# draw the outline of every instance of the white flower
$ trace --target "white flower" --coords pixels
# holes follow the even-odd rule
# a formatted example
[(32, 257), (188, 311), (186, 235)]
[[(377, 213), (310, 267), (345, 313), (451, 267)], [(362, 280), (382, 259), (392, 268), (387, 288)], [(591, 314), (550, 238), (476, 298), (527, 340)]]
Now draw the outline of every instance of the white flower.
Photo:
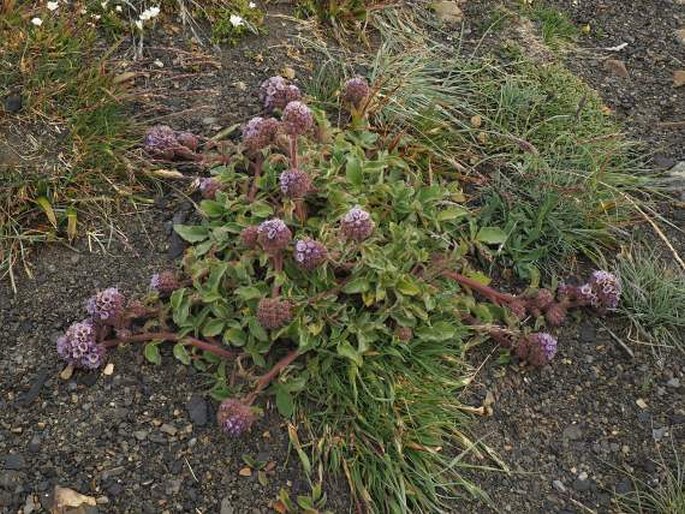
[(101, 19), (101, 15), (92, 14), (94, 15), (90, 16), (96, 21), (97, 21)]
[(255, 8), (256, 8), (256, 4), (253, 2), (249, 2), (248, 7), (252, 9)]
[(81, 15), (85, 15), (87, 13), (87, 9), (85, 8), (81, 8), (79, 11), (79, 12)]
[(54, 11), (59, 8), (59, 2), (57, 1), (48, 1), (47, 4), (47, 9), (50, 11)]
[(36, 17), (34, 17), (31, 21), (31, 23), (35, 26), (39, 27), (41, 26), (43, 22), (40, 18)]
[(142, 31), (143, 29), (143, 22), (140, 20), (136, 20), (135, 22), (135, 26), (140, 30)]
[(139, 17), (140, 20), (145, 21), (152, 19), (158, 16), (160, 12), (160, 8), (158, 7), (150, 7), (142, 12)]
[(233, 26), (234, 27), (238, 27), (242, 25), (244, 25), (244, 21), (242, 17), (238, 15), (232, 14), (229, 19), (229, 21)]
[(109, 2), (109, 0), (104, 0), (106, 1), (101, 2), (101, 6), (103, 10), (106, 9), (107, 6)]
[(116, 7), (115, 5), (115, 11), (120, 13), (124, 10), (123, 9), (121, 5), (117, 5)]

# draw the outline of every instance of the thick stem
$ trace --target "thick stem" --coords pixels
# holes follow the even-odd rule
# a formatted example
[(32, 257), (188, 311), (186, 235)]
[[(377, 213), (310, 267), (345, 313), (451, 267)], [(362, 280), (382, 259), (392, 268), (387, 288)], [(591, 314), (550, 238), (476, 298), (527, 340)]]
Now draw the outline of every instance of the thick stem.
[(180, 336), (172, 332), (149, 332), (147, 333), (136, 334), (126, 338), (114, 339), (107, 340), (102, 342), (103, 346), (107, 348), (115, 347), (121, 344), (144, 342), (152, 340), (160, 340), (172, 342), (180, 342), (214, 354), (225, 359), (235, 359), (240, 353), (226, 350), (217, 346), (195, 338), (187, 336)]
[(298, 169), (298, 152), (297, 135), (290, 135), (290, 163), (292, 169)]
[(306, 210), (306, 205), (303, 198), (299, 198), (295, 200), (295, 213), (296, 217), (302, 226), (306, 225), (305, 224), (307, 215)]
[(271, 370), (270, 370), (259, 378), (252, 393), (246, 397), (246, 405), (252, 405), (259, 394), (263, 390), (289, 365), (300, 356), (299, 350), (293, 350), (285, 356), (274, 365)]
[(445, 270), (442, 275), (453, 280), (478, 292), (494, 303), (499, 304), (508, 304), (516, 300), (514, 296), (509, 294), (500, 292), (488, 286), (482, 284), (473, 279), (467, 277), (456, 272)]
[(258, 182), (261, 176), (262, 169), (263, 165), (263, 157), (261, 153), (259, 153), (255, 156), (254, 165), (254, 174), (253, 179), (248, 195), (248, 201), (252, 202), (255, 198), (258, 190)]

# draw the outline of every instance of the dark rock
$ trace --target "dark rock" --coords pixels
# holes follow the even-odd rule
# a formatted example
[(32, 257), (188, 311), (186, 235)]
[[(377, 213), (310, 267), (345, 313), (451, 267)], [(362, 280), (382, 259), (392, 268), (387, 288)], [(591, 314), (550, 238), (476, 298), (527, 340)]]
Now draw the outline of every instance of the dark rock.
[(34, 381), (33, 382), (31, 387), (27, 393), (19, 400), (19, 404), (24, 407), (30, 404), (39, 394), (48, 377), (48, 368), (43, 368), (38, 372)]
[(576, 479), (573, 483), (573, 487), (576, 491), (581, 492), (585, 492), (589, 490), (591, 485), (589, 480), (584, 480)]
[(621, 494), (626, 494), (632, 491), (632, 485), (630, 481), (626, 479), (621, 481), (616, 485), (615, 489), (616, 493)]
[(40, 449), (42, 441), (41, 437), (38, 435), (34, 435), (28, 445), (28, 448), (29, 452), (33, 453), (37, 453)]
[(123, 491), (123, 487), (120, 483), (116, 483), (112, 485), (107, 489), (107, 490), (109, 494), (113, 496), (117, 496), (121, 494)]
[(596, 338), (596, 331), (594, 325), (588, 321), (584, 321), (579, 328), (579, 337), (582, 342), (587, 343), (593, 343)]
[(203, 397), (199, 395), (193, 395), (186, 404), (186, 408), (189, 416), (194, 425), (201, 427), (206, 425), (207, 421), (207, 404)]
[(4, 457), (4, 468), (7, 470), (20, 470), (25, 468), (26, 464), (24, 457), (20, 454), (9, 454)]
[(11, 114), (19, 112), (22, 108), (23, 104), (23, 99), (20, 93), (14, 93), (7, 96), (4, 101), (4, 108), (6, 112)]
[(572, 424), (567, 426), (563, 431), (562, 435), (563, 439), (573, 441), (581, 439), (583, 434), (580, 426), (576, 424)]
[(77, 382), (87, 387), (92, 387), (97, 381), (100, 375), (98, 371), (92, 371), (85, 373), (80, 373), (78, 377)]

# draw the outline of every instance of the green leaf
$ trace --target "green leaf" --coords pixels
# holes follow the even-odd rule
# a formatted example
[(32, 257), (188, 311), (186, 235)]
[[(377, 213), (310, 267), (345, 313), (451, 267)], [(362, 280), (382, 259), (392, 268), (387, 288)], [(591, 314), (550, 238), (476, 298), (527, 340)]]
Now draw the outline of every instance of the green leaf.
[(232, 345), (237, 347), (241, 347), (245, 345), (247, 341), (247, 336), (242, 329), (234, 328), (229, 328), (224, 332), (223, 337), (224, 342)]
[(347, 283), (342, 289), (343, 292), (347, 294), (354, 294), (366, 292), (370, 289), (370, 285), (368, 280), (363, 277), (359, 277)]
[(177, 359), (185, 365), (189, 365), (191, 361), (190, 356), (184, 344), (180, 343), (175, 344), (173, 348), (173, 353), (176, 359)]
[(416, 284), (410, 277), (404, 276), (399, 279), (396, 285), (397, 290), (401, 293), (407, 296), (412, 296), (417, 295), (420, 291), (419, 287)]
[(190, 243), (194, 243), (203, 241), (209, 237), (209, 231), (207, 227), (201, 226), (193, 226), (176, 224), (174, 227), (175, 232), (184, 240)]
[(337, 353), (341, 356), (347, 358), (351, 360), (359, 367), (361, 367), (363, 363), (363, 358), (355, 348), (347, 341), (343, 341), (337, 344)]
[(223, 331), (225, 324), (224, 320), (214, 318), (210, 320), (203, 326), (202, 331), (202, 335), (205, 337), (213, 337), (219, 334)]
[(501, 245), (506, 241), (507, 237), (505, 232), (501, 229), (497, 227), (482, 227), (478, 232), (476, 236), (476, 240), (483, 243), (487, 244), (496, 245)]
[(440, 211), (437, 215), (437, 221), (446, 221), (458, 219), (467, 216), (469, 213), (467, 209), (463, 207), (459, 206), (455, 206)]
[(57, 227), (57, 219), (51, 203), (49, 199), (45, 196), (41, 196), (34, 201), (38, 204), (45, 214), (52, 226), (55, 228)]
[(416, 330), (415, 334), (420, 339), (426, 341), (435, 341), (435, 342), (447, 340), (453, 338), (457, 333), (456, 329), (452, 324), (443, 321), (439, 321), (430, 326), (423, 326)]
[(248, 323), (249, 327), (250, 334), (258, 340), (258, 341), (265, 342), (269, 340), (268, 334), (262, 326), (255, 318), (251, 318)]
[(235, 290), (234, 294), (236, 295), (244, 301), (248, 301), (260, 298), (264, 296), (262, 292), (258, 288), (250, 286), (240, 287)]
[(292, 416), (294, 409), (294, 404), (292, 394), (283, 387), (278, 387), (276, 390), (276, 405), (279, 412), (282, 416), (288, 418)]
[(205, 199), (200, 202), (200, 207), (203, 212), (209, 217), (221, 217), (225, 213), (225, 209), (223, 205), (217, 201)]
[(151, 363), (157, 365), (161, 365), (161, 355), (158, 347), (160, 343), (158, 342), (150, 342), (145, 345), (144, 351), (144, 355), (147, 360)]
[(262, 202), (255, 202), (250, 206), (252, 214), (257, 218), (266, 218), (273, 215), (273, 207), (266, 203)]
[(355, 155), (348, 155), (347, 159), (346, 168), (346, 177), (349, 183), (355, 186), (361, 186), (363, 182), (363, 175), (361, 163), (359, 157)]

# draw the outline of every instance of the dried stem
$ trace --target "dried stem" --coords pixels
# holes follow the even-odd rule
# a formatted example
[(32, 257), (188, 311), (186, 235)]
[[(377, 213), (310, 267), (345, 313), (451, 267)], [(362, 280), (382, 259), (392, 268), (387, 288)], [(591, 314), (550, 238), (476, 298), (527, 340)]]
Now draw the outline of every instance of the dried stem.
[(204, 341), (188, 336), (180, 336), (172, 332), (149, 332), (145, 333), (137, 334), (124, 338), (112, 339), (103, 341), (102, 345), (107, 348), (115, 347), (124, 344), (149, 341), (154, 340), (161, 340), (171, 342), (180, 342), (214, 354), (225, 359), (234, 359), (242, 352), (235, 352), (229, 351)]
[(290, 148), (289, 146), (290, 153), (290, 163), (292, 169), (298, 169), (298, 152), (297, 135), (290, 135)]
[(257, 153), (255, 157), (254, 164), (254, 174), (252, 182), (250, 189), (248, 193), (248, 201), (252, 202), (255, 198), (258, 190), (258, 182), (261, 176), (262, 169), (263, 165), (263, 157), (261, 153)]

